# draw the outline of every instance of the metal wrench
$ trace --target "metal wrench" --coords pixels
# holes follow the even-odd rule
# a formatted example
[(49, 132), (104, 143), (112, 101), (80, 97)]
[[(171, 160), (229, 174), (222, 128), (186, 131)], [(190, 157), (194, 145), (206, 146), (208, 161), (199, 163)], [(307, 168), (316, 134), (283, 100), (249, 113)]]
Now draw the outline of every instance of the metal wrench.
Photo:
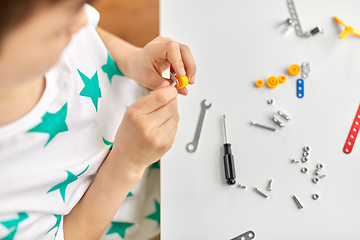
[(193, 141), (187, 144), (186, 146), (186, 150), (190, 153), (191, 153), (195, 152), (197, 148), (200, 135), (205, 115), (206, 110), (211, 107), (211, 103), (208, 105), (205, 104), (206, 100), (203, 100), (201, 103), (201, 110), (197, 126), (195, 134)]

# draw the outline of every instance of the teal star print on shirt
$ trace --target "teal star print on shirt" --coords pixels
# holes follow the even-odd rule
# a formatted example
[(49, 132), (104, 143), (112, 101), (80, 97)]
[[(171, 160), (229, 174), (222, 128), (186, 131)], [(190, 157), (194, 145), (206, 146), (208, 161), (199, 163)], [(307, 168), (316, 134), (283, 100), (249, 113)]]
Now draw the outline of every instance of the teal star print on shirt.
[(79, 95), (82, 96), (86, 97), (90, 97), (95, 107), (96, 111), (97, 111), (98, 107), (98, 99), (102, 97), (100, 87), (99, 88), (99, 83), (97, 71), (95, 73), (90, 79), (79, 70), (77, 69), (78, 72), (82, 80), (85, 85)]
[(111, 57), (109, 53), (108, 54), (107, 62), (106, 64), (102, 66), (102, 70), (108, 75), (108, 78), (111, 84), (112, 81), (112, 77), (115, 75), (123, 76), (125, 75), (121, 72), (120, 72), (115, 63)]
[(18, 218), (16, 219), (5, 221), (0, 222), (3, 226), (10, 230), (11, 229), (13, 230), (6, 236), (0, 239), (1, 240), (13, 240), (17, 230), (18, 224), (27, 218), (28, 218), (28, 215), (26, 213), (22, 212), (20, 213), (18, 213)]
[(158, 160), (158, 161), (149, 166), (147, 177), (149, 177), (151, 175), (152, 169), (160, 169), (160, 160)]
[(156, 211), (153, 213), (147, 216), (146, 217), (146, 218), (157, 221), (158, 225), (160, 225), (160, 205), (158, 201), (154, 200), (155, 204)]
[(46, 147), (49, 142), (59, 133), (63, 132), (68, 131), (68, 128), (66, 122), (65, 122), (67, 114), (67, 103), (65, 103), (63, 107), (57, 112), (53, 114), (53, 113), (46, 112), (44, 116), (42, 118), (42, 122), (33, 128), (27, 131), (29, 132), (27, 133), (32, 132), (45, 133), (49, 134), (49, 138), (44, 147)]
[(106, 143), (104, 144), (110, 146), (109, 150), (112, 150), (113, 146), (113, 142), (110, 142), (103, 138), (103, 142)]
[[(56, 223), (55, 224), (45, 235), (49, 233), (51, 231), (56, 228), (60, 228), (59, 227), (61, 220), (61, 215), (58, 215), (54, 214), (54, 216), (56, 219)], [(55, 235), (56, 237), (57, 233), (56, 231)]]
[(79, 176), (81, 176), (89, 167), (89, 165), (88, 165), (85, 170), (80, 173), (81, 174), (76, 175), (66, 170), (66, 171), (68, 175), (67, 179), (65, 181), (58, 184), (51, 188), (47, 193), (54, 192), (52, 191), (60, 190), (60, 193), (64, 203), (65, 201), (65, 194), (67, 186), (71, 183), (77, 180)]
[(109, 230), (106, 234), (107, 235), (115, 233), (120, 234), (118, 235), (122, 238), (125, 238), (125, 232), (127, 228), (133, 225), (134, 225), (134, 223), (120, 222), (111, 222), (111, 226)]

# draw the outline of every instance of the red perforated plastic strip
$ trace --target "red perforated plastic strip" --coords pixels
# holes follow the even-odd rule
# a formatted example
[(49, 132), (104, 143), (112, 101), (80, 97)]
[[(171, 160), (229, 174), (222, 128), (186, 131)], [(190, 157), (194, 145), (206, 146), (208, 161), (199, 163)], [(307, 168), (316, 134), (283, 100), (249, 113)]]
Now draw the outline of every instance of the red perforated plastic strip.
[(357, 137), (358, 133), (360, 129), (360, 104), (356, 114), (350, 130), (346, 141), (344, 146), (343, 151), (346, 155), (347, 154), (351, 153)]

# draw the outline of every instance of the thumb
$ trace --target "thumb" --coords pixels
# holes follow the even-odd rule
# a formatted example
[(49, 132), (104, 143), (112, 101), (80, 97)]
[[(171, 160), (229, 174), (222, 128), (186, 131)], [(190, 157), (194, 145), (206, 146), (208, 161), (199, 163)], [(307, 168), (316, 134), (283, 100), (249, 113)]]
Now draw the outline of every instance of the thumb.
[(170, 85), (170, 83), (169, 82), (165, 80), (166, 81), (164, 81), (160, 84), (161, 85), (157, 87), (157, 88), (150, 92), (150, 94), (153, 92), (162, 88), (164, 88)]

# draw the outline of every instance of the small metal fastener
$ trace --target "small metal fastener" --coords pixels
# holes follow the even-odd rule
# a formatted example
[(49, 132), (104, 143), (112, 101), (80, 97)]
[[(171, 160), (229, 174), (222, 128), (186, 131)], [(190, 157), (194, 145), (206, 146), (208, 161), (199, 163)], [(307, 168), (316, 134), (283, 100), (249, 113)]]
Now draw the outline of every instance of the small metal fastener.
[(314, 174), (318, 176), (319, 174), (320, 176), (320, 173), (321, 169), (316, 169), (314, 173)]
[(301, 69), (301, 75), (303, 79), (305, 79), (309, 76), (310, 72), (310, 64), (308, 62), (304, 62), (303, 64), (302, 62)]
[(252, 122), (251, 124), (265, 129), (273, 131), (277, 131), (275, 130), (277, 129), (269, 127), (259, 124), (255, 122)]
[(319, 175), (319, 179), (325, 178), (326, 176), (326, 174), (324, 174), (320, 176)]
[(238, 187), (244, 189), (246, 189), (246, 186), (241, 184), (238, 184)]
[(268, 104), (273, 104), (274, 102), (274, 100), (273, 99), (269, 99), (268, 102)]
[(310, 31), (310, 32), (312, 36), (318, 33), (323, 33), (323, 29), (319, 26), (316, 27)]
[(269, 181), (267, 190), (270, 191), (272, 191), (272, 187), (273, 179), (270, 179)]
[(268, 198), (268, 196), (256, 188), (253, 190), (265, 198)]
[(307, 167), (303, 167), (302, 169), (301, 167), (301, 172), (303, 173), (307, 173), (308, 172), (308, 168)]
[(278, 114), (287, 120), (291, 120), (290, 116), (287, 115), (281, 111), (278, 111)]
[(304, 157), (300, 160), (304, 163), (308, 162), (308, 158), (306, 157)]
[(318, 200), (320, 196), (317, 194), (313, 194), (312, 197), (314, 200)]
[(316, 184), (318, 183), (320, 179), (317, 177), (315, 177), (311, 180)]
[(276, 114), (275, 116), (274, 114), (273, 121), (281, 127), (284, 127), (285, 126), (281, 121), (276, 118)]
[(324, 167), (323, 164), (319, 163), (319, 165), (318, 163), (316, 167), (318, 167), (316, 168), (320, 170)]
[(293, 195), (293, 198), (295, 202), (299, 209), (302, 209), (303, 207), (301, 203), (299, 201), (295, 195)]
[(292, 159), (291, 162), (294, 163), (300, 163), (300, 161), (295, 159)]
[(308, 157), (309, 156), (309, 152), (305, 152), (307, 151), (303, 152), (303, 155), (304, 157)]
[(309, 152), (310, 151), (310, 147), (306, 146), (305, 145), (304, 150), (305, 152)]

